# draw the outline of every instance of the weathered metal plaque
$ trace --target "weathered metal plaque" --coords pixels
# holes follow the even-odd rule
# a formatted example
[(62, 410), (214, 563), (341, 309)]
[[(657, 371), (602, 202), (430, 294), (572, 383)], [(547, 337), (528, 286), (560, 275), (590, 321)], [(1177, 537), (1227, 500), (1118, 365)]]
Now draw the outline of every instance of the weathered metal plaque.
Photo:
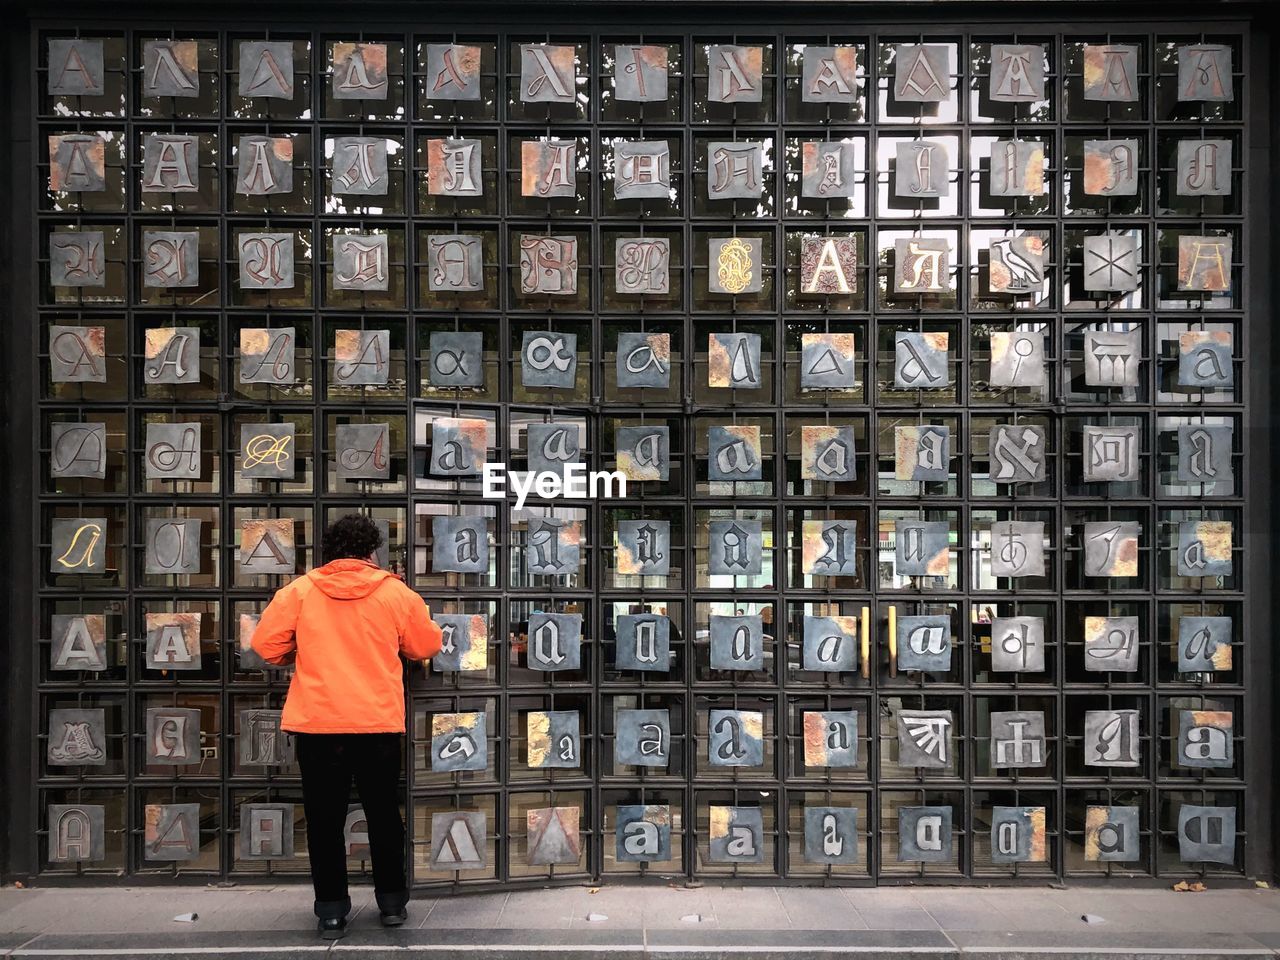
[(763, 542), (762, 522), (731, 519), (710, 521), (708, 537), (708, 571), (709, 575), (758, 576), (762, 573)]
[(174, 671), (198, 671), (202, 665), (201, 636), (202, 614), (181, 612), (149, 613), (145, 615), (146, 635), (144, 666), (149, 670)]
[(481, 96), (480, 82), (481, 60), (481, 47), (455, 44), (426, 44), (426, 57), (425, 92), (430, 100), (461, 101), (479, 100)]
[(1114, 617), (1090, 616), (1085, 618), (1084, 633), (1085, 669), (1090, 672), (1132, 672), (1137, 670), (1140, 650), (1139, 639), (1139, 617)]
[(670, 293), (670, 247), (667, 238), (619, 238), (615, 240), (615, 286), (618, 293), (634, 295), (654, 294), (658, 295)]
[(49, 189), (54, 192), (100, 192), (106, 190), (105, 171), (105, 141), (98, 134), (66, 134), (48, 136), (49, 170)]
[(934, 44), (898, 44), (895, 49), (894, 64), (894, 98), (901, 102), (932, 103), (943, 102), (949, 98), (951, 82), (951, 51), (949, 46)]
[(1086, 482), (1132, 482), (1139, 478), (1140, 439), (1138, 427), (1109, 427), (1085, 425), (1083, 429), (1083, 477)]
[(289, 41), (239, 41), (238, 92), (241, 97), (259, 97), (291, 100), (294, 96), (294, 62), (293, 43)]
[(390, 330), (338, 329), (335, 333), (334, 360), (332, 368), (333, 381), (337, 385), (387, 385), (389, 378), (390, 356)]
[(52, 863), (98, 862), (105, 859), (105, 807), (100, 805), (78, 804), (71, 805), (49, 804), (47, 808), (48, 841), (47, 858)]
[(754, 46), (710, 45), (708, 49), (707, 81), (709, 102), (726, 104), (744, 102), (761, 102), (763, 94), (762, 70), (763, 58), (763, 48)]
[(297, 571), (294, 522), (292, 518), (247, 519), (241, 523), (241, 540), (239, 552), (239, 569), (244, 574), (292, 574)]
[(48, 46), (47, 93), (54, 96), (99, 96), (105, 93), (105, 86), (103, 41), (99, 39), (75, 38), (49, 38)]
[(144, 554), (144, 570), (145, 574), (176, 575), (196, 574), (201, 572), (200, 548), (202, 519), (150, 518), (146, 522), (146, 540)]
[(1035, 102), (1045, 99), (1045, 59), (1044, 48), (1040, 45), (992, 44), (990, 50), (989, 98), (994, 102), (1017, 103)]
[(485, 377), (483, 349), (483, 333), (477, 332), (434, 331), (429, 334), (429, 376), (432, 386), (443, 387), (483, 387)]
[(482, 142), (477, 139), (434, 138), (427, 141), (428, 196), (475, 197), (483, 196)]
[(1043, 618), (1028, 616), (994, 617), (991, 628), (991, 662), (993, 671), (1021, 673), (1043, 672), (1045, 668), (1045, 627)]
[(104, 478), (106, 462), (106, 428), (104, 423), (77, 423), (55, 422), (50, 425), (50, 455), (49, 462), (50, 476), (54, 478)]
[(242, 328), (240, 335), (240, 383), (290, 384), (295, 382), (295, 359), (296, 333), (293, 327), (276, 328)]
[(386, 43), (358, 42), (335, 42), (332, 51), (332, 94), (335, 100), (386, 100), (388, 95), (388, 49)]
[(666, 616), (653, 614), (618, 615), (615, 622), (615, 668), (621, 670), (633, 670), (655, 672), (668, 672), (671, 663), (670, 640), (670, 621)]
[(1178, 526), (1177, 575), (1186, 577), (1230, 576), (1232, 572), (1232, 554), (1233, 526), (1230, 521), (1201, 521), (1182, 521)]
[(53, 614), (51, 624), (50, 669), (56, 671), (75, 671), (100, 672), (108, 669), (105, 639), (105, 617), (100, 614), (85, 614), (79, 615)]
[(857, 839), (857, 809), (852, 807), (804, 806), (804, 858), (806, 862), (825, 864), (855, 864), (858, 858)]
[(615, 556), (616, 570), (619, 575), (664, 576), (669, 575), (672, 552), (670, 522), (665, 520), (625, 520), (619, 521), (616, 533)]
[(939, 141), (915, 140), (898, 142), (896, 149), (895, 180), (895, 197), (911, 199), (933, 199), (949, 195), (949, 160), (945, 143)]
[(918, 481), (946, 481), (950, 475), (950, 429), (947, 425), (918, 425), (896, 426), (894, 430), (895, 466), (895, 479)]
[(1091, 292), (1130, 292), (1139, 289), (1140, 269), (1136, 237), (1108, 233), (1100, 236), (1086, 236), (1083, 243), (1083, 274), (1084, 290)]
[(293, 140), (288, 137), (244, 136), (239, 138), (237, 149), (237, 166), (236, 194), (252, 196), (262, 196), (291, 193), (293, 189)]
[(240, 861), (250, 861), (288, 860), (294, 858), (294, 837), (295, 803), (245, 803), (240, 806), (239, 840), (238, 851)]
[(576, 238), (565, 236), (531, 235), (525, 234), (520, 236), (519, 256), (520, 286), (521, 293), (525, 295), (535, 295), (576, 296), (578, 284), (578, 251)]
[(91, 327), (51, 325), (49, 331), (50, 376), (53, 383), (106, 382), (105, 345), (105, 328), (100, 326)]
[(433, 555), (432, 568), (438, 572), (474, 573), (483, 574), (488, 573), (490, 562), (488, 520), (481, 516), (436, 516), (432, 518)]
[(200, 422), (184, 423), (166, 423), (148, 422), (146, 426), (146, 433), (144, 457), (146, 479), (184, 480), (198, 480), (201, 476), (201, 426)]
[(762, 243), (761, 238), (732, 237), (708, 239), (709, 253), (708, 289), (710, 293), (730, 294), (759, 293), (763, 287), (763, 266)]
[(902, 807), (898, 808), (899, 843), (897, 857), (898, 862), (920, 862), (931, 863), (950, 862), (953, 856), (952, 826), (953, 812), (951, 806), (922, 806), (918, 807)]
[(817, 199), (830, 199), (854, 196), (857, 187), (857, 156), (854, 144), (837, 141), (805, 141), (802, 145), (801, 197)]
[(989, 190), (992, 197), (1034, 197), (1044, 193), (1044, 144), (1040, 141), (1014, 140), (997, 140), (991, 145)]
[(146, 764), (175, 765), (200, 764), (201, 716), (200, 710), (165, 707), (146, 709)]
[(898, 668), (907, 671), (946, 672), (951, 669), (953, 647), (952, 643), (950, 617), (943, 615), (911, 615), (898, 617), (896, 623)]
[(1178, 811), (1178, 836), (1180, 860), (1185, 863), (1212, 862), (1234, 865), (1236, 858), (1236, 822), (1237, 812), (1235, 807), (1218, 807), (1181, 804)]
[(1112, 102), (1136, 102), (1139, 98), (1138, 75), (1138, 47), (1131, 45), (1095, 45), (1085, 44), (1083, 52), (1083, 96), (1085, 100)]
[(547, 331), (523, 331), (521, 358), (521, 384), (526, 387), (538, 387), (572, 389), (576, 380), (578, 355), (576, 334)]
[(148, 384), (167, 384), (198, 383), (200, 379), (200, 346), (199, 329), (194, 327), (155, 327), (145, 329), (143, 373), (144, 382)]
[(857, 669), (859, 656), (858, 619), (853, 616), (817, 616), (805, 615), (803, 619), (802, 670), (834, 673), (851, 672)]
[(47, 750), (47, 763), (51, 766), (104, 766), (107, 761), (107, 745), (105, 721), (105, 711), (99, 708), (87, 709), (68, 709), (56, 708), (49, 711)]
[(949, 542), (950, 538), (948, 521), (929, 521), (909, 519), (895, 519), (895, 573), (901, 576), (948, 576), (950, 560)]
[(442, 813), (433, 813), (431, 821), (431, 845), (429, 859), (430, 870), (435, 871), (483, 870), (487, 865), (487, 817), (485, 811), (449, 811)]
[(1232, 617), (1216, 616), (1184, 616), (1179, 619), (1178, 638), (1178, 669), (1180, 673), (1227, 671), (1233, 668), (1232, 642), (1233, 622)]
[(144, 138), (141, 189), (142, 193), (199, 192), (199, 137), (194, 135), (162, 134), (149, 134)]
[(764, 836), (762, 810), (758, 807), (726, 806), (710, 805), (709, 813), (708, 863), (764, 863)]
[(993, 863), (1004, 864), (1024, 862), (1044, 862), (1047, 858), (1046, 817), (1046, 807), (1018, 806), (994, 806), (992, 810), (991, 835), (991, 859)]
[(1136, 387), (1142, 355), (1141, 330), (1133, 330), (1124, 332), (1110, 331), (1086, 332), (1084, 340), (1084, 364), (1086, 385), (1093, 386)]
[(990, 385), (1002, 387), (1040, 387), (1046, 384), (1044, 344), (1045, 338), (1043, 333), (1018, 331), (994, 331), (990, 336), (991, 363), (990, 372)]
[(991, 546), (990, 570), (992, 575), (998, 577), (1043, 577), (1045, 572), (1044, 544), (1045, 538), (1045, 524), (1041, 521), (993, 521), (990, 528)]
[(527, 766), (532, 769), (565, 768), (578, 768), (581, 764), (580, 717), (578, 711), (531, 711), (526, 714), (527, 730)]
[(988, 248), (989, 260), (989, 291), (993, 294), (1023, 294), (1040, 292), (1043, 288), (1045, 276), (1044, 263), (1044, 239), (1038, 236), (1022, 234), (1016, 236), (996, 239), (991, 241)]
[(1216, 44), (1196, 44), (1178, 47), (1178, 101), (1226, 102), (1234, 99), (1232, 63), (1232, 51), (1229, 46)]
[(669, 426), (619, 426), (616, 430), (616, 467), (631, 481), (668, 480), (671, 463)]
[(991, 732), (991, 765), (993, 770), (1044, 766), (1047, 761), (1047, 746), (1044, 713), (1037, 711), (993, 711), (990, 716)]
[(199, 233), (195, 231), (148, 231), (143, 232), (143, 276), (144, 286), (152, 288), (182, 288), (199, 286)]
[(759, 334), (741, 333), (711, 333), (708, 338), (708, 386), (721, 388), (758, 389), (762, 386), (761, 373), (761, 338)]
[(1225, 330), (1211, 331), (1196, 330), (1179, 333), (1178, 385), (1205, 388), (1229, 387), (1234, 385), (1234, 370), (1232, 333)]
[(1119, 140), (1088, 140), (1084, 142), (1083, 165), (1083, 185), (1085, 195), (1106, 196), (1135, 196), (1138, 190), (1139, 148), (1137, 139)]
[(947, 291), (950, 285), (949, 242), (944, 239), (916, 238), (895, 239), (895, 250), (893, 282), (893, 292), (914, 294), (935, 293)]
[(1084, 576), (1099, 577), (1134, 577), (1138, 575), (1139, 535), (1139, 524), (1135, 521), (1114, 522), (1112, 521), (1084, 523)]
[(669, 764), (671, 749), (671, 733), (670, 712), (665, 709), (618, 709), (615, 713), (614, 767), (637, 766), (666, 768)]
[(1180, 710), (1178, 716), (1178, 739), (1176, 763), (1180, 766), (1198, 768), (1230, 768), (1234, 766), (1234, 717), (1231, 711)]
[(802, 479), (829, 482), (851, 482), (856, 480), (855, 429), (851, 426), (821, 425), (803, 425), (801, 429), (801, 463), (800, 470)]
[(619, 200), (630, 199), (668, 199), (671, 191), (669, 146), (667, 141), (630, 141), (615, 144), (613, 173), (615, 198)]
[(1140, 857), (1140, 808), (1131, 806), (1099, 806), (1089, 805), (1086, 810), (1084, 843), (1085, 847), (1085, 860), (1092, 862), (1137, 862)]
[(442, 649), (430, 662), (434, 671), (442, 673), (469, 672), (482, 672), (488, 670), (488, 638), (489, 626), (488, 617), (482, 614), (443, 614), (433, 613), (433, 620), (442, 628)]
[(383, 196), (387, 195), (389, 182), (387, 142), (381, 137), (344, 136), (334, 138), (330, 166), (331, 179), (330, 186), (331, 192), (336, 195)]
[(526, 549), (527, 573), (537, 576), (563, 576), (576, 573), (580, 563), (580, 545), (582, 537), (582, 522), (551, 518), (538, 518), (529, 521)]
[(851, 711), (805, 711), (802, 716), (804, 753), (805, 767), (852, 768), (858, 764), (857, 712)]
[(616, 100), (627, 102), (661, 102), (668, 100), (668, 50), (665, 46), (651, 45), (620, 44), (614, 46), (613, 94)]
[[(429, 290), (439, 292), (475, 292), (484, 290), (484, 265), (482, 240), (479, 236), (465, 235), (432, 235), (427, 238), (427, 274)], [(433, 339), (439, 336), (462, 337), (470, 336), (481, 337), (480, 333), (469, 334), (455, 333), (431, 333)]]
[(1182, 196), (1224, 196), (1232, 194), (1232, 167), (1233, 145), (1231, 140), (1178, 140), (1175, 174), (1176, 194)]
[(577, 165), (576, 154), (576, 141), (572, 140), (526, 140), (521, 142), (521, 196), (547, 198), (573, 198), (577, 193), (576, 176)]
[(1083, 745), (1085, 765), (1112, 768), (1135, 768), (1140, 765), (1139, 744), (1139, 710), (1089, 710), (1085, 712)]
[(708, 741), (709, 764), (713, 766), (744, 767), (758, 767), (764, 764), (763, 729), (764, 714), (756, 711), (718, 710), (712, 709), (709, 714)]
[(238, 624), (238, 637), (237, 650), (240, 669), (255, 671), (287, 671), (292, 668), (288, 665), (278, 665), (267, 663), (252, 647), (252, 641), (261, 618), (259, 614), (240, 614)]
[(528, 641), (527, 664), (529, 669), (544, 671), (564, 671), (581, 669), (581, 656), (583, 616), (576, 614), (533, 612), (528, 617)]
[(761, 444), (761, 430), (759, 426), (738, 424), (731, 424), (722, 426), (710, 426), (708, 433), (708, 481), (736, 481), (761, 479), (763, 458)]
[(1207, 236), (1179, 236), (1178, 241), (1178, 289), (1184, 291), (1207, 292), (1225, 292), (1231, 289), (1233, 242), (1232, 237), (1221, 235)]
[(616, 844), (614, 857), (621, 862), (664, 862), (672, 859), (671, 839), (672, 817), (670, 805), (620, 805), (616, 808), (615, 825)]
[(952, 711), (942, 711), (898, 710), (896, 716), (896, 724), (899, 766), (909, 768), (947, 768), (952, 762), (951, 743), (954, 725)]
[(579, 807), (551, 807), (528, 810), (526, 817), (527, 841), (527, 861), (529, 865), (578, 865), (583, 857), (579, 826), (581, 811)]
[(800, 293), (809, 296), (843, 296), (852, 294), (857, 288), (858, 273), (857, 242), (853, 236), (846, 237), (804, 238), (801, 242), (800, 264), (801, 268)]
[(802, 56), (801, 93), (802, 101), (808, 103), (852, 103), (857, 101), (857, 77), (856, 48), (852, 46), (817, 46), (805, 45)]
[(75, 230), (54, 232), (49, 235), (50, 283), (54, 286), (83, 287), (105, 287), (105, 254), (104, 235), (102, 231)]
[(431, 758), (430, 769), (436, 773), (467, 771), (486, 771), (488, 758), (487, 720), (484, 712), (468, 712), (464, 713), (435, 713), (431, 719)]
[(1041, 482), (1046, 476), (1046, 462), (1047, 445), (1044, 428), (1020, 424), (996, 424), (990, 429), (988, 450), (990, 464), (989, 471), (991, 480), (1000, 483)]
[(856, 520), (804, 520), (802, 527), (802, 573), (811, 576), (857, 576), (857, 539)]
[(527, 102), (573, 103), (575, 99), (576, 81), (576, 55), (574, 46), (526, 43), (520, 45), (521, 72), (520, 89), (520, 101)]
[(801, 335), (801, 357), (800, 384), (802, 390), (849, 390), (856, 387), (856, 365), (855, 338), (852, 333), (816, 333)]
[(106, 518), (54, 518), (51, 523), (50, 533), (51, 551), (50, 572), (64, 574), (96, 574), (106, 572), (105, 557), (107, 522)]
[(332, 239), (332, 285), (335, 290), (384, 291), (389, 289), (390, 274), (389, 265), (389, 237), (385, 234), (337, 234)]
[(761, 615), (727, 616), (711, 615), (709, 625), (710, 666), (715, 670), (738, 671), (755, 671), (765, 669), (763, 621)]
[(763, 157), (762, 144), (758, 142), (731, 142), (713, 141), (708, 144), (708, 198), (713, 199), (748, 199), (759, 198), (763, 191)]
[(950, 371), (948, 360), (949, 333), (896, 332), (895, 337), (895, 387), (899, 389), (940, 389), (950, 384)]
[(670, 333), (620, 332), (617, 339), (616, 368), (617, 385), (620, 389), (651, 388), (666, 388), (670, 386), (671, 372), (671, 337)]
[(242, 289), (293, 289), (295, 281), (294, 248), (294, 235), (290, 233), (241, 233), (238, 237), (239, 281)]
[(144, 859), (148, 861), (176, 862), (194, 860), (200, 855), (200, 803), (178, 803), (173, 804), (146, 804), (144, 808)]
[(283, 423), (245, 423), (241, 425), (240, 442), (241, 459), (240, 466), (240, 476), (248, 479), (291, 480), (295, 477), (297, 468), (295, 442), (297, 429), (293, 422)]
[(344, 480), (379, 479), (384, 480), (390, 477), (390, 448), (389, 425), (385, 423), (340, 424), (335, 427), (335, 461), (338, 478)]
[(533, 472), (551, 472), (562, 475), (567, 464), (582, 464), (582, 451), (579, 436), (579, 425), (571, 423), (532, 423), (527, 426), (526, 439), (529, 470)]

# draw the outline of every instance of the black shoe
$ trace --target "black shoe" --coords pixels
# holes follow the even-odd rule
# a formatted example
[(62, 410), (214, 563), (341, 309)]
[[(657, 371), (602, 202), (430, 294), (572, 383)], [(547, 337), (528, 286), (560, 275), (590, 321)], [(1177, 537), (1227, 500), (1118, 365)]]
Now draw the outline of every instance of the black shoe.
[(321, 919), (318, 924), (318, 930), (321, 938), (327, 940), (337, 940), (345, 937), (347, 920), (345, 918)]
[(407, 908), (402, 908), (397, 912), (391, 913), (383, 912), (380, 914), (382, 926), (387, 927), (398, 927), (403, 925), (407, 919)]

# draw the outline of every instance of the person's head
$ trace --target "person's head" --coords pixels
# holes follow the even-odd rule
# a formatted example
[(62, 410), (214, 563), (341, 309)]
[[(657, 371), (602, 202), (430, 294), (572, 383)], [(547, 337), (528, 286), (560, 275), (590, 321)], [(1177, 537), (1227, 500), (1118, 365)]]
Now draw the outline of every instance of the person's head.
[(366, 515), (348, 514), (335, 521), (325, 529), (322, 539), (322, 553), (325, 563), (340, 559), (352, 558), (370, 560), (383, 543), (382, 534), (375, 523)]

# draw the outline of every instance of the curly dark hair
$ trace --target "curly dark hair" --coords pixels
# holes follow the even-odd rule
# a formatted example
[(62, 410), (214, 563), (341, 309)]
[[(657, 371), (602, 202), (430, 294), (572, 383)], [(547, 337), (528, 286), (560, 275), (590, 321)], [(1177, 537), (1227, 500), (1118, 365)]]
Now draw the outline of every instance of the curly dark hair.
[(383, 536), (375, 523), (369, 517), (359, 514), (348, 514), (335, 521), (324, 530), (322, 541), (322, 554), (326, 563), (339, 559), (348, 558), (367, 559), (383, 545)]

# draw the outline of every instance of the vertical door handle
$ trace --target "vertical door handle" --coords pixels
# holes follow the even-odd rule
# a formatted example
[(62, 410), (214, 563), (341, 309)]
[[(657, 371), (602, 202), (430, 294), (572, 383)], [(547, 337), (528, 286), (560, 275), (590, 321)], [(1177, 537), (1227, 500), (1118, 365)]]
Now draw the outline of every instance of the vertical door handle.
[(861, 672), (864, 679), (870, 679), (870, 607), (863, 606), (861, 612)]
[(890, 677), (896, 677), (898, 672), (898, 646), (896, 624), (896, 606), (888, 606), (888, 642), (890, 661)]

